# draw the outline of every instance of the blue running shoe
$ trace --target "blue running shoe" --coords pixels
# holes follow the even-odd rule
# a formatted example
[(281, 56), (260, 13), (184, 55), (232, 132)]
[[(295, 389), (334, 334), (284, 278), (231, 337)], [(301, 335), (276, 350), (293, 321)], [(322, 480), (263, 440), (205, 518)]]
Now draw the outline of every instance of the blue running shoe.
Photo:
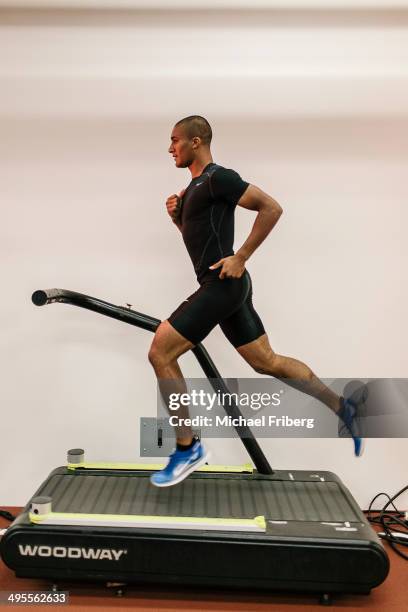
[(200, 440), (197, 440), (190, 450), (184, 450), (182, 451), (176, 450), (170, 455), (168, 465), (163, 469), (153, 474), (150, 479), (150, 482), (157, 487), (166, 487), (174, 485), (184, 480), (187, 476), (205, 463), (209, 457), (209, 452), (206, 451)]
[(352, 437), (354, 444), (354, 451), (356, 456), (358, 457), (362, 455), (364, 448), (364, 443), (358, 421), (358, 404), (350, 399), (342, 398), (342, 407), (338, 414), (339, 420), (340, 418), (338, 433), (339, 437)]

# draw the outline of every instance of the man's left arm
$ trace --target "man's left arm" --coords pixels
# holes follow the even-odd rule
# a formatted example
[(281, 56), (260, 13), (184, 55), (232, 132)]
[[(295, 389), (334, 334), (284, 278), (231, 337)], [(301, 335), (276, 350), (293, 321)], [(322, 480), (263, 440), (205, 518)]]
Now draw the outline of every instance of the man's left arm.
[(245, 267), (245, 263), (253, 253), (267, 237), (279, 219), (283, 211), (282, 207), (270, 196), (254, 185), (250, 184), (245, 191), (239, 200), (237, 205), (250, 210), (257, 211), (257, 215), (251, 231), (247, 239), (235, 255), (224, 258), (215, 264), (210, 268), (215, 269), (222, 266), (220, 278), (228, 277), (239, 278), (244, 273)]
[(282, 207), (270, 196), (254, 185), (250, 184), (238, 202), (238, 206), (258, 212), (251, 231), (247, 239), (235, 255), (242, 257), (246, 262), (253, 253), (269, 234), (279, 219), (283, 211)]

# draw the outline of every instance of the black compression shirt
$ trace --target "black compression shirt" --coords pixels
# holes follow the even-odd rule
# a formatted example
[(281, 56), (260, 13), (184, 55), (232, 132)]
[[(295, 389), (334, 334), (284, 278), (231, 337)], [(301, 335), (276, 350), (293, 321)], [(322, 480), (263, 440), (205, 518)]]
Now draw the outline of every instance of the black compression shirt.
[(202, 284), (207, 278), (218, 277), (221, 270), (212, 271), (208, 267), (224, 257), (233, 255), (234, 227), (234, 213), (236, 204), (247, 188), (249, 184), (241, 179), (238, 173), (233, 170), (225, 168), (214, 163), (210, 163), (204, 169), (201, 175), (193, 179), (187, 188), (182, 200), (180, 216), (180, 223), (183, 239), (194, 266), (198, 281)]

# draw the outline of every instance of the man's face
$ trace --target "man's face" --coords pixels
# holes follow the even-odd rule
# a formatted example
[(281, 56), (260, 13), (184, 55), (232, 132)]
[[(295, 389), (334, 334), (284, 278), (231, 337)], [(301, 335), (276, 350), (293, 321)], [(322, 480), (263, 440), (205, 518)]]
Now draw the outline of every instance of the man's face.
[(191, 139), (188, 138), (182, 126), (177, 126), (173, 128), (171, 135), (171, 143), (168, 151), (174, 158), (176, 167), (181, 168), (189, 167), (193, 162), (195, 157), (196, 143), (197, 138)]

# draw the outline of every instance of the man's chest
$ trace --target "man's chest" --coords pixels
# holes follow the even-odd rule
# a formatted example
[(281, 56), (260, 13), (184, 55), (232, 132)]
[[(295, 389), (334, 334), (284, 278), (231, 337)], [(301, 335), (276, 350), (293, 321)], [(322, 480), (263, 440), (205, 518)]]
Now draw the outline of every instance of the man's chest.
[(208, 214), (211, 208), (214, 203), (214, 199), (211, 195), (209, 187), (208, 180), (203, 179), (202, 181), (198, 181), (189, 185), (182, 199), (181, 212), (181, 219), (183, 224), (192, 220)]

